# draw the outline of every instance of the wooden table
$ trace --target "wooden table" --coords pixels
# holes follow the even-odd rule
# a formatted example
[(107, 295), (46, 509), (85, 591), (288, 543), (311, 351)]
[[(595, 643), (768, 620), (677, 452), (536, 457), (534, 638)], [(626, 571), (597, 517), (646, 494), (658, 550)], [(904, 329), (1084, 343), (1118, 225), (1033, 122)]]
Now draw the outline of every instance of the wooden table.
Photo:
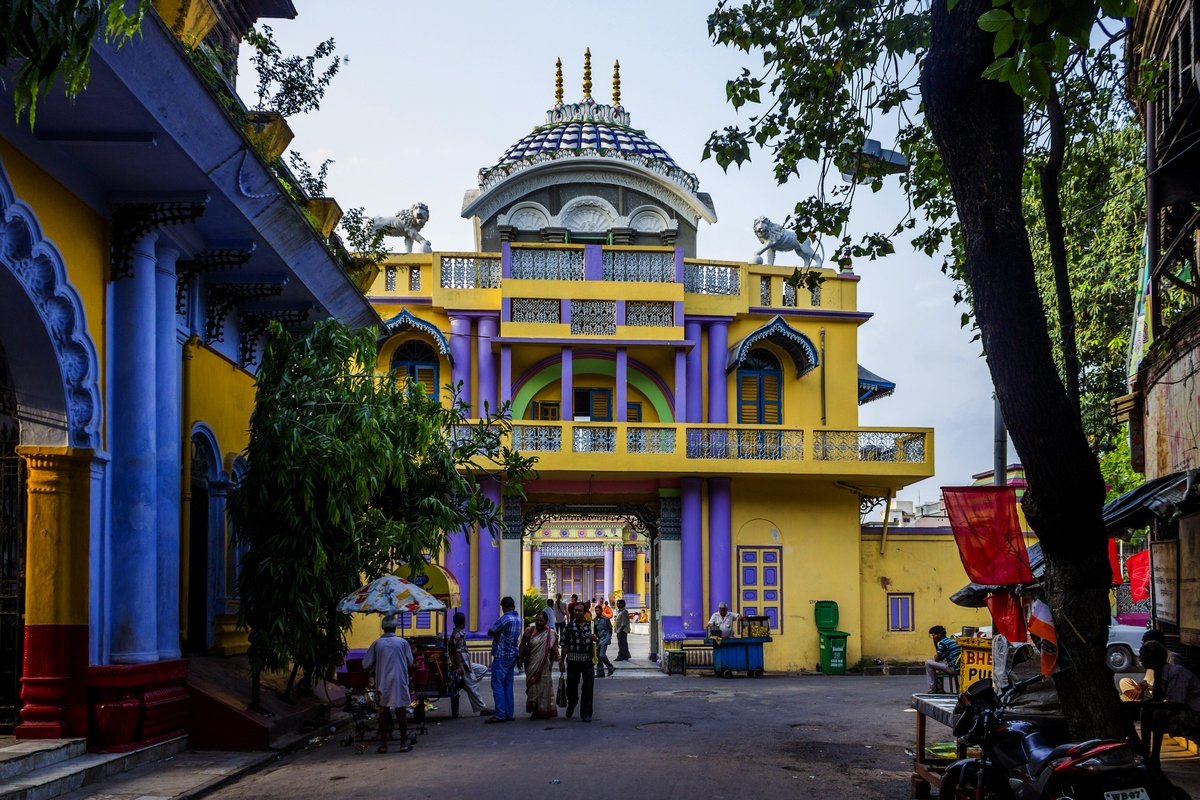
[[(926, 746), (927, 720), (931, 719), (949, 728), (953, 726), (953, 711), (958, 696), (950, 694), (913, 694), (911, 704), (916, 711), (916, 739), (914, 763), (912, 778), (912, 797), (917, 798), (930, 798), (931, 788), (939, 788), (945, 768), (955, 759), (935, 758), (927, 757)], [(956, 745), (956, 758), (963, 758), (963, 749), (961, 745)]]

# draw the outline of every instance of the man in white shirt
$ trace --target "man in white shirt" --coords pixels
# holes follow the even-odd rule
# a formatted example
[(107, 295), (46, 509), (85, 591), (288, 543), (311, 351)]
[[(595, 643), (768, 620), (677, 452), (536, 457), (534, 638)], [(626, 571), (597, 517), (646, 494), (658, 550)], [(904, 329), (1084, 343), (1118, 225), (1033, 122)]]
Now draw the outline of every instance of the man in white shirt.
[(710, 636), (723, 638), (729, 638), (733, 636), (734, 632), (734, 625), (738, 617), (736, 614), (729, 612), (727, 603), (721, 602), (718, 607), (718, 611), (711, 616), (708, 622), (708, 630)]
[(404, 638), (396, 636), (397, 621), (395, 616), (388, 615), (382, 621), (382, 635), (371, 644), (363, 659), (363, 668), (374, 675), (376, 690), (379, 696), (379, 732), (381, 743), (377, 751), (385, 754), (388, 750), (387, 743), (393, 727), (393, 708), (399, 724), (401, 752), (412, 751), (407, 736), (407, 709), (412, 700), (409, 685), (409, 669), (413, 663), (413, 656), (410, 645)]

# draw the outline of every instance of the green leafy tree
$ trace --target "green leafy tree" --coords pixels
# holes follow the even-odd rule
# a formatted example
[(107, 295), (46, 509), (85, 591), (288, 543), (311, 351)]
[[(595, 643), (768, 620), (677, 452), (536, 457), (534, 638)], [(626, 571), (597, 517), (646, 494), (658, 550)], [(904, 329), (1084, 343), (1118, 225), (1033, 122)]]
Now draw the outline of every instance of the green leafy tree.
[(41, 0), (8, 0), (2, 4), (4, 33), (0, 37), (0, 64), (19, 61), (11, 88), (17, 122), (28, 113), (30, 127), (34, 127), (38, 101), (56, 80), (61, 79), (66, 96), (72, 100), (85, 89), (91, 77), (90, 56), (99, 32), (103, 30), (105, 41), (121, 45), (139, 31), (144, 17), (151, 4), (150, 0), (138, 0), (129, 12), (125, 0), (60, 0), (56, 2)]
[(371, 331), (352, 331), (336, 321), (326, 319), (296, 338), (273, 324), (257, 378), (257, 393), (246, 454), (249, 469), (230, 497), (230, 516), (236, 543), (246, 549), (239, 578), (240, 624), (248, 629), (255, 706), (261, 672), (293, 668), (288, 694), (300, 666), (310, 675), (322, 675), (343, 658), (350, 618), (335, 609), (339, 600), (359, 587), (363, 576), (378, 577), (403, 561), (420, 565), (445, 544), (446, 531), (496, 525), (499, 511), (482, 492), (481, 480), (500, 479), (508, 493), (517, 493), (533, 462), (502, 446), (508, 427), (504, 409), (475, 423), (467, 422), (467, 408), (456, 400), (446, 408), (415, 386), (374, 371), (377, 343)]
[(253, 50), (251, 58), (258, 80), (255, 92), (255, 111), (274, 111), (286, 117), (318, 110), (326, 90), (343, 62), (336, 54), (336, 44), (333, 38), (320, 42), (309, 56), (285, 55), (275, 40), (271, 26), (264, 25), (246, 32), (245, 40)]
[[(1060, 645), (1071, 654), (1073, 666), (1054, 678), (1071, 728), (1079, 736), (1122, 736), (1130, 733), (1103, 657), (1108, 623), (1107, 538), (1099, 515), (1105, 486), (1081, 420), (1077, 379), (1080, 374), (1060, 187), (1075, 144), (1107, 128), (1119, 105), (1121, 19), (1134, 9), (1123, 1), (1052, 3), (1047, 0), (934, 0), (928, 5), (895, 0), (866, 4), (850, 0), (751, 0), (720, 3), (708, 19), (714, 41), (761, 55), (764, 67), (756, 72), (746, 69), (726, 85), (731, 104), (753, 110), (745, 124), (713, 133), (705, 150), (724, 167), (748, 160), (755, 145), (770, 152), (780, 183), (795, 177), (806, 160), (819, 164), (815, 193), (796, 204), (790, 223), (797, 230), (835, 238), (837, 252), (873, 259), (894, 252), (894, 241), (908, 235), (921, 252), (944, 255), (943, 269), (962, 282), (955, 299), (969, 304), (964, 320), (977, 326), (1002, 412), (1030, 483), (1022, 507), (1043, 545), (1047, 566), (1044, 588), (1056, 622)], [(900, 179), (910, 203), (909, 213), (888, 229), (849, 235), (850, 212), (859, 186), (879, 191), (891, 165), (863, 155), (865, 141), (877, 125), (895, 125), (895, 139), (912, 166)], [(1035, 270), (1030, 225), (1022, 199), (1033, 166), (1053, 274), (1053, 296), (1062, 334), (1052, 343)], [(829, 179), (838, 172), (854, 172), (858, 183), (843, 186)]]

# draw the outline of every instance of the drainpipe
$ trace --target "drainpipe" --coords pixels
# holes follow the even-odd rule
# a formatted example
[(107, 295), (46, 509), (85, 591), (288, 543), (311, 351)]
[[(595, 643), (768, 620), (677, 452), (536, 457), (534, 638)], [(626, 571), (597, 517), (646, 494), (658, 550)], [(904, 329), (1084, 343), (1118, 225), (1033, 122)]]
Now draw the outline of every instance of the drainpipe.
[(886, 496), (885, 508), (879, 554), (883, 555), (885, 551), (889, 529), (890, 515), (890, 511), (895, 493), (894, 489), (888, 489)]
[(821, 400), (821, 424), (823, 428), (827, 423), (826, 404), (826, 367), (825, 352), (826, 332), (824, 326), (820, 330), (820, 346), (821, 376), (820, 380)]

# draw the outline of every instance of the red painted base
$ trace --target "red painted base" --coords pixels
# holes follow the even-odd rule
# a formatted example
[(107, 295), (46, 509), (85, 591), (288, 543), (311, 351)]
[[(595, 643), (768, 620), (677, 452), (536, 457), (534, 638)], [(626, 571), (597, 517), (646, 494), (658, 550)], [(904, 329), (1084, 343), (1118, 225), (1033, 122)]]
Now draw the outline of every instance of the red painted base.
[(94, 749), (112, 752), (121, 752), (186, 734), (189, 700), (186, 684), (188, 661), (181, 659), (140, 665), (92, 666), (87, 669), (87, 691), (90, 719), (88, 738)]
[(23, 659), (20, 721), (15, 731), (18, 739), (46, 739), (85, 735), (87, 728), (87, 706), (83, 679), (87, 663), (88, 629), (87, 625), (27, 625), (24, 629), (24, 652)]

